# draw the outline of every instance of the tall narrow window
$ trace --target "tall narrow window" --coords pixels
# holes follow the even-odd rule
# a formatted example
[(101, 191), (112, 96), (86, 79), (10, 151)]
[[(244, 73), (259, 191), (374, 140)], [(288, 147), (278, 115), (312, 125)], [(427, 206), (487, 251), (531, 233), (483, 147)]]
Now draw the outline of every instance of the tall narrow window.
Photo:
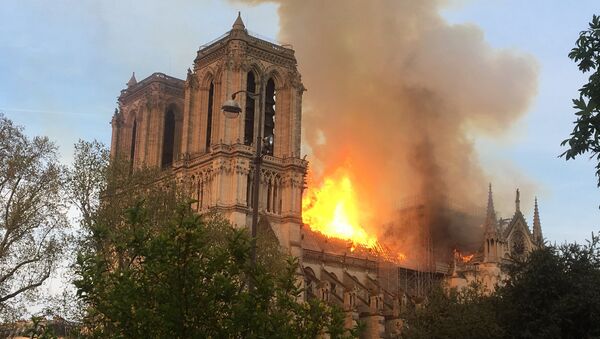
[(205, 207), (204, 196), (205, 185), (204, 181), (201, 181), (199, 184), (199, 203), (200, 209), (203, 209)]
[(212, 81), (211, 80), (208, 96), (207, 122), (206, 143), (206, 150), (208, 151), (210, 147), (211, 142), (212, 120), (213, 101), (214, 91), (214, 85)]
[(270, 78), (267, 83), (266, 89), (265, 106), (264, 136), (267, 140), (271, 140), (272, 142), (267, 144), (266, 147), (265, 153), (269, 155), (273, 155), (275, 140), (275, 103), (276, 97), (275, 84), (273, 78)]
[(196, 192), (197, 208), (196, 211), (198, 211), (201, 209), (202, 193), (201, 194), (202, 186), (201, 188), (202, 182), (201, 184), (201, 180), (199, 177), (196, 187), (197, 191)]
[(269, 181), (267, 189), (267, 211), (269, 212), (273, 212), (272, 207), (272, 183), (273, 182)]
[(165, 114), (164, 123), (163, 139), (162, 152), (162, 159), (161, 164), (163, 168), (171, 165), (173, 161), (174, 153), (175, 129), (175, 118), (174, 114), (173, 109), (169, 109)]
[(130, 148), (130, 158), (131, 164), (133, 164), (135, 155), (136, 142), (137, 132), (137, 120), (134, 119), (133, 125), (132, 128), (131, 147)]
[(273, 193), (272, 212), (279, 214), (279, 209), (278, 211), (279, 206), (278, 202), (278, 184), (276, 179), (274, 182)]
[[(246, 97), (244, 135), (244, 145), (251, 145), (253, 141), (254, 137), (254, 120), (255, 104), (255, 100), (252, 96), (248, 95)], [(252, 93), (255, 93), (256, 89), (255, 77), (253, 72), (248, 72), (247, 79), (246, 90)]]

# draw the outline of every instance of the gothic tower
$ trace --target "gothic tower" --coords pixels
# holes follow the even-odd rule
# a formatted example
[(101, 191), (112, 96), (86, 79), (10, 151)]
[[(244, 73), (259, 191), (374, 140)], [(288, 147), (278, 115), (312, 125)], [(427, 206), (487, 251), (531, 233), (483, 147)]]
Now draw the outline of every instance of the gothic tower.
[[(251, 207), (253, 168), (254, 143), (259, 132), (273, 140), (263, 160), (260, 176), (261, 184), (259, 202), (260, 218), (259, 229), (275, 235), (282, 246), (295, 256), (301, 257), (301, 197), (307, 162), (300, 158), (301, 116), (301, 101), (304, 90), (294, 53), (290, 46), (275, 44), (250, 35), (239, 14), (231, 30), (216, 40), (201, 46), (185, 81), (158, 72), (139, 82), (133, 76), (119, 97), (119, 108), (112, 120), (113, 133), (111, 145), (111, 156), (130, 159), (134, 168), (143, 166), (158, 167), (171, 172), (189, 191), (191, 197), (198, 201), (193, 207), (200, 213), (216, 209), (238, 227), (249, 227), (251, 223)], [(235, 98), (243, 109), (236, 118), (227, 118), (221, 110), (222, 104), (240, 89), (262, 94), (265, 108), (259, 112), (258, 99), (247, 95), (239, 95)], [(258, 114), (263, 115), (263, 126), (258, 126)]]

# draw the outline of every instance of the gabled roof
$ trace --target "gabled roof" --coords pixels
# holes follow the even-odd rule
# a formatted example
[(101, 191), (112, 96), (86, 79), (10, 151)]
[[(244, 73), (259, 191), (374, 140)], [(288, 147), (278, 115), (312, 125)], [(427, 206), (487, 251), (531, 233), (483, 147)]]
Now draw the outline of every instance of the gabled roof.
[(530, 239), (533, 239), (532, 234), (524, 217), (520, 210), (519, 210), (517, 211), (516, 211), (508, 225), (504, 231), (503, 235), (504, 239), (508, 239), (508, 236), (512, 233), (514, 228), (518, 227), (519, 224), (523, 224), (522, 225)]

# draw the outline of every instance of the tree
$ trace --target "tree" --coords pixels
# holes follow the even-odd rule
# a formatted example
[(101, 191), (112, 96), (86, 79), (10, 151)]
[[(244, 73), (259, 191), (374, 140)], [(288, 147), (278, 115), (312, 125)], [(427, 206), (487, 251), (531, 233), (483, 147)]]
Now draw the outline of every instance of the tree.
[[(245, 231), (235, 229), (218, 216), (205, 217), (194, 214), (188, 204), (179, 205), (165, 224), (153, 224), (153, 214), (143, 201), (127, 211), (125, 222), (114, 232), (106, 229), (93, 233), (98, 241), (107, 243), (103, 248), (107, 253), (94, 251), (81, 254), (77, 263), (79, 279), (75, 283), (82, 298), (90, 308), (89, 322), (97, 335), (120, 338), (139, 337), (173, 337), (177, 338), (206, 337), (218, 338), (227, 337), (313, 338), (329, 329), (341, 333), (342, 322), (335, 323), (337, 310), (318, 302), (299, 303), (301, 289), (297, 287), (297, 263), (289, 262), (283, 271), (274, 271), (262, 260), (255, 266), (250, 264), (249, 257), (252, 243)], [(247, 283), (250, 279), (254, 281), (254, 290), (248, 292)]]
[(109, 166), (109, 152), (106, 146), (96, 140), (90, 141), (79, 140), (74, 147), (74, 160), (72, 165), (68, 170), (68, 182), (67, 189), (71, 200), (81, 214), (81, 222), (85, 228), (91, 227), (90, 223), (92, 219), (92, 215), (96, 212), (100, 204), (100, 194), (106, 190), (107, 179)]
[(585, 153), (591, 153), (591, 158), (596, 158), (597, 162), (596, 169), (596, 176), (598, 176), (598, 185), (600, 188), (600, 71), (600, 16), (594, 15), (588, 29), (581, 32), (576, 42), (576, 46), (571, 51), (568, 56), (578, 64), (578, 69), (584, 73), (592, 72), (586, 84), (579, 90), (581, 96), (577, 99), (573, 99), (573, 103), (576, 117), (575, 126), (569, 138), (562, 142), (561, 146), (568, 145), (568, 149), (560, 155), (567, 160), (573, 159)]
[[(107, 169), (100, 203), (95, 205), (87, 220), (82, 220), (84, 234), (75, 267), (77, 276), (75, 284), (87, 311), (84, 323), (98, 337), (128, 338), (133, 337), (173, 337), (177, 338), (210, 337), (214, 338), (229, 337), (313, 338), (328, 331), (333, 339), (345, 336), (342, 312), (318, 301), (301, 302), (301, 290), (298, 286), (298, 264), (291, 259), (285, 260), (278, 246), (268, 245), (268, 238), (259, 238), (258, 265), (251, 265), (249, 256), (252, 243), (246, 231), (236, 229), (217, 214), (199, 215), (192, 211), (191, 204), (177, 183), (161, 172), (144, 169), (131, 172), (128, 162), (113, 159)], [(247, 284), (252, 279), (254, 288), (250, 291)], [(80, 166), (93, 171), (96, 166)], [(80, 151), (100, 148), (81, 147)], [(86, 156), (76, 158), (81, 162)], [(85, 197), (82, 201), (94, 201)], [(84, 164), (94, 163), (86, 160)]]
[(14, 301), (28, 292), (32, 292), (48, 278), (56, 265), (64, 244), (64, 229), (67, 224), (63, 190), (64, 170), (58, 163), (56, 146), (45, 137), (28, 138), (23, 132), (22, 127), (14, 125), (12, 121), (0, 114), (0, 311), (9, 312)]
[(454, 289), (446, 289), (441, 286), (435, 286), (427, 296), (425, 306), (410, 309), (406, 316), (406, 328), (403, 334), (403, 338), (504, 338), (504, 332), (497, 322), (495, 306), (493, 298), (485, 294), (482, 286), (475, 283), (460, 290)]
[(559, 246), (547, 246), (533, 252), (522, 261), (516, 261), (508, 267), (510, 279), (497, 292), (497, 309), (501, 326), (505, 329), (508, 337), (521, 338), (591, 338), (600, 336), (600, 278), (600, 239), (595, 234), (586, 245), (566, 244)]

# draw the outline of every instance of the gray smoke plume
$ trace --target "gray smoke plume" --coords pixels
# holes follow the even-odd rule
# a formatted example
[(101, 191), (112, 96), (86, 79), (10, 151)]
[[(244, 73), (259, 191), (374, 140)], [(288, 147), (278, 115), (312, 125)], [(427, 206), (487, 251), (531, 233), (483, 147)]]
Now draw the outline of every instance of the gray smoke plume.
[(380, 235), (393, 234), (399, 247), (407, 250), (417, 231), (400, 219), (396, 220), (397, 210), (409, 200), (426, 207), (432, 215), (426, 218), (434, 247), (441, 249), (472, 242), (473, 234), (480, 235), (478, 226), (443, 210), (458, 209), (460, 213), (479, 213), (484, 203), (488, 179), (478, 163), (471, 136), (479, 134), (499, 136), (525, 113), (536, 91), (538, 67), (533, 58), (514, 50), (492, 48), (485, 40), (482, 30), (471, 24), (450, 25), (438, 13), (446, 2), (431, 0), (400, 1), (320, 0), (286, 1), (280, 0), (278, 12), (280, 17), (280, 40), (293, 44), (307, 91), (304, 97), (303, 129), (304, 142), (311, 155), (311, 166), (324, 176), (342, 165), (350, 166), (354, 185), (365, 204), (377, 213), (364, 227)]

